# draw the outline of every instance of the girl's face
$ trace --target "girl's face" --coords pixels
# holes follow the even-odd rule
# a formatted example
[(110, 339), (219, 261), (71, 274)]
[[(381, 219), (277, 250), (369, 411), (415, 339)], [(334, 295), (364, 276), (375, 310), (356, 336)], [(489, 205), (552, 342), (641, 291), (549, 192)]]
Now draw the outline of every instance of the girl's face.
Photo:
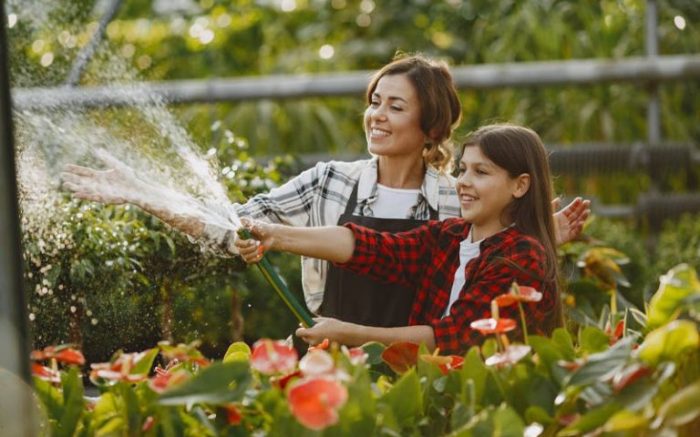
[(364, 115), (364, 126), (366, 134), (369, 152), (376, 155), (385, 156), (394, 156), (416, 155), (422, 158), (422, 150), (427, 138), (420, 128), (420, 106), (416, 91), (410, 81), (404, 74), (383, 76), (378, 82)]
[(457, 191), (461, 207), (462, 217), (473, 225), (472, 237), (474, 241), (489, 237), (510, 224), (510, 219), (503, 214), (507, 206), (516, 198), (522, 197), (529, 187), (529, 175), (525, 174), (512, 178), (504, 168), (500, 167), (484, 155), (479, 146), (467, 146), (459, 163), (459, 169), (457, 183)]

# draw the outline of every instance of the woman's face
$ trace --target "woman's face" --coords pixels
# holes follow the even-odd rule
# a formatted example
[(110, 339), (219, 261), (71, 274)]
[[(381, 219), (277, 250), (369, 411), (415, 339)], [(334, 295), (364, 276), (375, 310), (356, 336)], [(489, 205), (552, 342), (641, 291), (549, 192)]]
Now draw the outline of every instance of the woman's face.
[(379, 81), (371, 97), (371, 101), (364, 114), (364, 126), (366, 134), (369, 152), (375, 155), (397, 157), (395, 156), (416, 155), (422, 158), (422, 150), (426, 140), (426, 136), (420, 128), (420, 103), (414, 86), (404, 74), (383, 76)]

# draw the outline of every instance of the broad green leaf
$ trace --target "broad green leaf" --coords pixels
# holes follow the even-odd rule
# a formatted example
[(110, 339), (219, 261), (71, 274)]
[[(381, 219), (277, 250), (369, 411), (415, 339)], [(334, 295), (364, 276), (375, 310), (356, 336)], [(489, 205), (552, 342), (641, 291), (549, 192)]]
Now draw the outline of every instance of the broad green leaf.
[(639, 358), (651, 365), (655, 365), (665, 360), (674, 360), (687, 351), (687, 350), (696, 349), (700, 346), (700, 337), (695, 323), (688, 320), (675, 320), (668, 324), (656, 329), (648, 334), (643, 342), (640, 346), (637, 351)]
[(368, 354), (367, 363), (371, 366), (383, 363), (382, 354), (386, 348), (384, 344), (377, 342), (369, 342), (362, 345), (362, 349)]
[(587, 385), (596, 381), (605, 379), (611, 376), (614, 372), (622, 367), (628, 360), (631, 352), (633, 339), (629, 338), (623, 338), (609, 349), (589, 356), (586, 362), (574, 372), (571, 375), (567, 382), (568, 385)]
[(543, 408), (539, 406), (533, 405), (535, 406), (530, 406), (526, 409), (524, 414), (525, 420), (528, 423), (536, 422), (541, 424), (548, 425), (554, 422), (554, 418), (548, 414), (548, 412)]
[(448, 435), (451, 437), (473, 437), (488, 436), (511, 437), (522, 437), (525, 427), (522, 419), (511, 407), (506, 404), (501, 404), (498, 408), (490, 407), (483, 410), (473, 417), (472, 420), (461, 428)]
[(636, 429), (642, 428), (648, 426), (648, 421), (641, 413), (637, 413), (624, 409), (612, 415), (603, 426), (603, 432), (630, 432)]
[(226, 363), (234, 361), (246, 361), (250, 358), (251, 354), (251, 350), (249, 346), (244, 342), (233, 342), (229, 347), (224, 355), (223, 362)]
[(562, 354), (563, 359), (570, 361), (575, 359), (575, 351), (574, 347), (573, 340), (569, 332), (565, 329), (561, 328), (556, 328), (552, 334), (552, 340), (557, 347), (558, 351)]
[(580, 436), (601, 426), (612, 416), (622, 408), (617, 403), (610, 403), (590, 410), (573, 423), (562, 430), (556, 435), (559, 437)]
[(580, 347), (583, 352), (587, 354), (600, 352), (605, 350), (609, 347), (610, 339), (608, 335), (599, 328), (592, 326), (586, 326), (581, 330), (579, 338)]
[(423, 409), (423, 402), (421, 388), (419, 379), (415, 369), (412, 368), (405, 372), (389, 391), (380, 398), (381, 402), (390, 405), (399, 423), (415, 423), (419, 418)]
[(657, 421), (661, 421), (665, 426), (681, 426), (697, 418), (700, 413), (700, 380), (682, 389), (674, 394), (665, 401), (658, 410), (657, 417)]
[(192, 404), (200, 402), (204, 403), (219, 404), (240, 400), (251, 381), (251, 373), (248, 363), (243, 362), (222, 363), (218, 362), (205, 368), (189, 380), (171, 390), (167, 391), (160, 396), (159, 403), (166, 405)]
[(67, 437), (74, 435), (78, 423), (84, 411), (84, 405), (83, 398), (84, 392), (79, 370), (76, 366), (71, 366), (67, 373), (62, 375), (63, 401), (63, 410), (60, 418), (58, 422), (55, 435), (58, 437), (66, 436)]
[(124, 419), (125, 415), (123, 403), (113, 392), (106, 392), (101, 395), (94, 408), (93, 413), (93, 420), (96, 430), (96, 435), (106, 435), (123, 434), (126, 425)]
[(152, 348), (142, 352), (143, 354), (140, 358), (138, 362), (130, 369), (130, 374), (148, 375), (152, 368), (154, 360), (159, 352), (159, 348)]
[[(489, 372), (482, 359), (478, 347), (471, 347), (467, 353), (460, 372), (460, 376), (464, 382), (464, 391), (465, 395), (462, 397), (462, 401), (468, 404), (475, 403), (473, 404), (480, 405), (483, 397), (486, 378)], [(472, 380), (472, 385), (468, 390), (466, 387), (466, 381)], [(469, 399), (466, 398), (468, 392)]]
[(656, 328), (670, 321), (676, 317), (681, 310), (685, 299), (694, 294), (700, 293), (700, 282), (694, 269), (689, 264), (681, 264), (668, 271), (665, 275), (661, 276), (659, 287), (649, 302), (648, 315), (648, 325), (650, 329)]

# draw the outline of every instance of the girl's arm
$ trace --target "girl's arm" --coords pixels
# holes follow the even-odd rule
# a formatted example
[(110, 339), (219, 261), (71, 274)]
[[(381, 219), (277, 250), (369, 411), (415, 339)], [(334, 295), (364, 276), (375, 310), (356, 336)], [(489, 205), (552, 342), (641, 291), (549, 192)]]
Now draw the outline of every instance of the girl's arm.
[(425, 325), (386, 328), (365, 326), (329, 318), (320, 317), (313, 319), (317, 322), (313, 327), (297, 329), (296, 335), (311, 345), (315, 345), (327, 339), (349, 346), (359, 346), (370, 341), (376, 341), (388, 345), (394, 342), (403, 341), (418, 343), (424, 343), (430, 351), (435, 349), (434, 333), (432, 327)]
[(351, 230), (341, 226), (313, 227), (297, 227), (244, 220), (245, 224), (256, 239), (239, 240), (235, 243), (241, 255), (246, 262), (256, 262), (260, 260), (265, 250), (271, 250), (284, 251), (300, 255), (341, 263), (349, 261), (353, 254), (355, 246), (355, 239)]

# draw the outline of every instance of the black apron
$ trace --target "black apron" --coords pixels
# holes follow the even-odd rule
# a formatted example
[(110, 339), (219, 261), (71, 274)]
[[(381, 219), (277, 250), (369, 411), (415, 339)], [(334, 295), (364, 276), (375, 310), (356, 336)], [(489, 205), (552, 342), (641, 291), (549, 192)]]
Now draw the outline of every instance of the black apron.
[[(409, 317), (416, 292), (416, 286), (407, 287), (396, 284), (388, 284), (342, 269), (330, 263), (325, 286), (324, 298), (320, 310), (321, 315), (368, 326), (387, 327), (407, 326)], [(425, 220), (409, 219), (393, 219), (359, 216), (353, 215), (357, 200), (358, 182), (354, 188), (344, 212), (339, 218), (338, 226), (349, 222), (379, 231), (387, 231), (393, 233), (407, 231), (418, 227), (426, 222)], [(438, 212), (430, 207), (430, 219), (435, 220), (439, 219)]]

